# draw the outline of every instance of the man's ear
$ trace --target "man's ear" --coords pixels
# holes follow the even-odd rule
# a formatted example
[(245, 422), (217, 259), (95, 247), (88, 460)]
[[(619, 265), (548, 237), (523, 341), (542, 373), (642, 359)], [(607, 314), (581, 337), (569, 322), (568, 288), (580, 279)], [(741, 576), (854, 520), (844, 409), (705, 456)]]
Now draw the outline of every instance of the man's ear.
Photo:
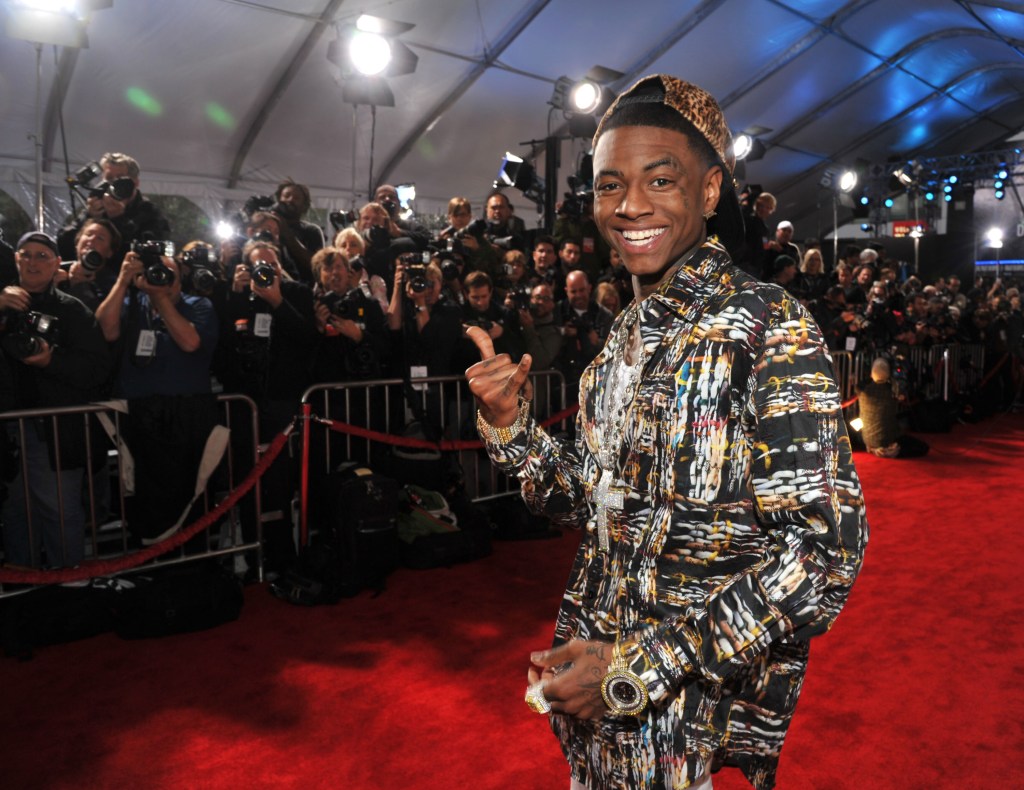
[(715, 165), (709, 169), (705, 176), (703, 188), (704, 201), (703, 208), (703, 213), (707, 213), (715, 210), (719, 202), (724, 174), (721, 165)]

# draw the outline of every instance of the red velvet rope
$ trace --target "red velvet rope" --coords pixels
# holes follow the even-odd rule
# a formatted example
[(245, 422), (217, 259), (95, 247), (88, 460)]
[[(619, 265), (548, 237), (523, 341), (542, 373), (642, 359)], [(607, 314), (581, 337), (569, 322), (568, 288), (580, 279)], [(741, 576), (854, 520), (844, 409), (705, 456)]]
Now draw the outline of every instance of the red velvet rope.
[[(316, 421), (337, 432), (355, 436), (393, 446), (433, 450), (467, 450), (482, 449), (484, 445), (480, 440), (444, 440), (433, 442), (428, 440), (397, 436), (378, 432), (338, 421), (317, 417), (313, 417)], [(580, 405), (576, 404), (553, 415), (540, 423), (544, 427), (548, 427), (573, 415), (579, 410)]]
[(183, 528), (165, 540), (124, 556), (107, 560), (89, 560), (76, 567), (50, 570), (43, 570), (0, 566), (0, 582), (26, 584), (53, 584), (79, 581), (112, 574), (139, 566), (152, 559), (179, 547), (200, 532), (208, 528), (224, 515), (246, 494), (250, 491), (283, 449), (294, 426), (294, 422), (271, 441), (267, 450), (243, 481), (220, 503), (189, 526)]

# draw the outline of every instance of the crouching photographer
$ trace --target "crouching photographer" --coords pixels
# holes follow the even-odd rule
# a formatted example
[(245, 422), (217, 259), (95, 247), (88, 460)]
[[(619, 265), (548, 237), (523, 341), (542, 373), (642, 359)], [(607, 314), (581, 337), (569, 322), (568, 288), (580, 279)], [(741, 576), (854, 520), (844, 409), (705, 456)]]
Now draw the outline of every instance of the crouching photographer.
[[(54, 287), (54, 278), (61, 264), (56, 241), (43, 233), (27, 233), (20, 239), (15, 252), (20, 281), (0, 291), (0, 346), (11, 403), (5, 404), (21, 409), (80, 405), (104, 396), (103, 388), (110, 374), (111, 361), (100, 330), (90, 310), (78, 300)], [(15, 421), (1, 426), (10, 447), (19, 447), (21, 459), (6, 470), (8, 497), (2, 508), (4, 548), (7, 563), (28, 566), (75, 566), (84, 556), (85, 513), (82, 503), (83, 469), (87, 463), (84, 423), (80, 414), (58, 417), (59, 442), (51, 418), (28, 419), (22, 432)]]
[(202, 508), (188, 508), (194, 493), (196, 478), (208, 437), (218, 421), (217, 403), (211, 389), (210, 366), (218, 336), (218, 324), (211, 302), (208, 298), (184, 294), (178, 263), (171, 257), (172, 244), (153, 241), (135, 244), (125, 258), (118, 279), (95, 313), (105, 338), (114, 345), (119, 361), (114, 393), (128, 401), (128, 414), (121, 420), (122, 432), (135, 464), (135, 493), (126, 502), (129, 528), (133, 539), (145, 546), (160, 541), (197, 517)]

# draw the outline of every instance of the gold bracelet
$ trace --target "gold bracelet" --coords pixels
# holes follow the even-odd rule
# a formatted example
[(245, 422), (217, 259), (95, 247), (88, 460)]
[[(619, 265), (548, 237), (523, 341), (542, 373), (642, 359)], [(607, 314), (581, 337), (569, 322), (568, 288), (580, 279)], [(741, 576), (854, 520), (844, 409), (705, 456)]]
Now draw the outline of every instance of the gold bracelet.
[(530, 401), (521, 398), (517, 418), (512, 424), (506, 427), (496, 427), (486, 421), (478, 409), (477, 416), (477, 429), (482, 438), (489, 444), (501, 445), (508, 444), (524, 430), (529, 413)]

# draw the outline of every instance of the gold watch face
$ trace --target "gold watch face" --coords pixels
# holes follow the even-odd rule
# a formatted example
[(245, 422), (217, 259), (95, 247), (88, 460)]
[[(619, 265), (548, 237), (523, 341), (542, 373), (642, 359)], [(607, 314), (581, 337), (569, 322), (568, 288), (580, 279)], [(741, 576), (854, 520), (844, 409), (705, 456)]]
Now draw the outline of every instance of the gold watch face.
[(602, 682), (602, 693), (606, 703), (613, 713), (617, 715), (638, 715), (646, 706), (649, 698), (646, 688), (638, 676), (626, 670), (613, 670), (606, 675)]

